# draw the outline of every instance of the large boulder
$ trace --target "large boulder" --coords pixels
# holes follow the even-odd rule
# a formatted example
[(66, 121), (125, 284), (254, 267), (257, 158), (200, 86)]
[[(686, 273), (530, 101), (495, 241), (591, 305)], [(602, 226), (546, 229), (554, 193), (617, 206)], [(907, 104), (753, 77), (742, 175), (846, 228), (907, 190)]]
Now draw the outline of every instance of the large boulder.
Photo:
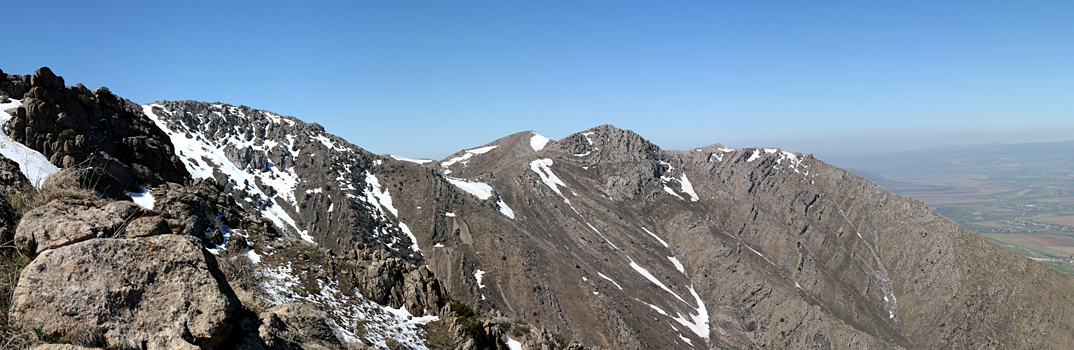
[[(25, 254), (32, 257), (44, 251), (95, 238), (109, 238), (128, 235), (126, 231), (128, 222), (147, 216), (153, 216), (152, 212), (144, 209), (132, 202), (126, 201), (109, 202), (68, 199), (58, 199), (27, 212), (23, 217), (16, 230), (14, 239), (16, 247)], [(130, 232), (128, 236), (146, 236), (155, 233), (169, 233), (169, 230), (157, 230), (157, 224), (146, 223), (132, 226), (132, 230), (156, 230), (149, 232)]]
[(31, 262), (23, 271), (15, 289), (10, 314), (14, 325), (24, 331), (34, 331), (46, 337), (63, 338), (90, 333), (104, 340), (110, 347), (142, 349), (193, 349), (217, 346), (232, 331), (232, 320), (239, 307), (239, 303), (217, 267), (215, 259), (204, 250), (196, 238), (177, 235), (162, 235), (142, 238), (94, 239), (46, 251)]

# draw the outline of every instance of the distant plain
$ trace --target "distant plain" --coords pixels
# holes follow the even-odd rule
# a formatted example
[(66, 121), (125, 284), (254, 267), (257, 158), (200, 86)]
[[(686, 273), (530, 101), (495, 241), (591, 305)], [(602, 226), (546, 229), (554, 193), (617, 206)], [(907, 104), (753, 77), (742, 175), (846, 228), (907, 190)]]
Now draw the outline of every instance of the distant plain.
[(932, 209), (965, 227), (979, 232), (991, 241), (1074, 276), (1074, 141), (1063, 142), (1016, 144), (993, 144), (942, 148), (865, 156), (834, 158), (825, 160), (856, 173), (897, 194), (909, 196), (925, 203)]

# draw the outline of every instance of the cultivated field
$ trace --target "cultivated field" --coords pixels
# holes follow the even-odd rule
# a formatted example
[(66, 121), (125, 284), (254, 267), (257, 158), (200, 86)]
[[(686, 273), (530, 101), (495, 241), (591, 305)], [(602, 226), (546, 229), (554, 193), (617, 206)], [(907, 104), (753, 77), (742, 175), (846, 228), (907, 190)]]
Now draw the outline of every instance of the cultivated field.
[(933, 209), (966, 227), (977, 231), (990, 240), (1074, 276), (1074, 142), (1017, 145), (984, 145), (920, 151), (837, 160), (834, 164), (854, 171), (893, 192), (923, 201)]

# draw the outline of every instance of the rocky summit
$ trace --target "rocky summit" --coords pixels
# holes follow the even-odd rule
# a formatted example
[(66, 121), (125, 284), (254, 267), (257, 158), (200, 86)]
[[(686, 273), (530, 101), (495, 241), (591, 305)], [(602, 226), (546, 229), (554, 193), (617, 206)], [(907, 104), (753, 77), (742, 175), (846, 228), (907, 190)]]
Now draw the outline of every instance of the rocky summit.
[(996, 245), (928, 209), (922, 202), (887, 192), (871, 182), (808, 155), (772, 148), (733, 149), (717, 144), (689, 150), (665, 150), (633, 132), (605, 124), (555, 141), (529, 130), (458, 152), (440, 161), (372, 154), (315, 124), (250, 107), (192, 101), (160, 101), (139, 106), (102, 89), (65, 86), (62, 78), (45, 67), (30, 75), (0, 74), (3, 131), (0, 140), (0, 233), (3, 238), (4, 348), (213, 349), (872, 349), (995, 348), (1062, 349), (1074, 344), (1074, 279)]

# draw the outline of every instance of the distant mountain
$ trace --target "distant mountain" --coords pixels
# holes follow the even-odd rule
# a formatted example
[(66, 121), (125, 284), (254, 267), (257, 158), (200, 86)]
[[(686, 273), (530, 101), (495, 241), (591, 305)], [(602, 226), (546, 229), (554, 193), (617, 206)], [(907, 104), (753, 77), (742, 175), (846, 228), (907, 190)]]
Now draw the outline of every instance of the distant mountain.
[[(98, 110), (111, 93), (65, 88), (60, 78), (42, 70), (32, 76), (7, 76), (0, 88), (24, 106), (14, 110), (6, 132), (17, 142), (33, 148), (61, 169), (54, 175), (112, 167), (123, 198), (57, 201), (30, 210), (15, 234), (19, 248), (37, 255), (20, 280), (11, 325), (29, 331), (37, 322), (82, 324), (105, 340), (138, 348), (192, 347), (209, 348), (599, 348), (647, 349), (874, 348), (1060, 348), (1074, 342), (1074, 279), (996, 245), (928, 209), (922, 202), (890, 193), (870, 181), (805, 155), (772, 148), (731, 149), (718, 144), (690, 150), (666, 151), (635, 133), (605, 124), (555, 141), (528, 130), (433, 161), (375, 155), (302, 120), (242, 106), (190, 101), (162, 101), (140, 106), (121, 103), (123, 113), (93, 115), (87, 124), (63, 124), (73, 115)], [(55, 238), (49, 225), (88, 222), (111, 223), (97, 235)], [(57, 136), (68, 128), (85, 139), (78, 150)], [(103, 300), (103, 306), (79, 301), (56, 291), (87, 290), (81, 300)], [(134, 295), (145, 295), (149, 311), (130, 301)], [(95, 145), (96, 140), (114, 140), (128, 148)], [(183, 304), (204, 308), (190, 311), (158, 306)], [(169, 292), (164, 285), (190, 287), (191, 293)], [(179, 283), (173, 270), (192, 276), (189, 283)], [(112, 272), (67, 273), (102, 266)], [(38, 331), (50, 336), (70, 335), (51, 328)], [(150, 343), (146, 329), (162, 335)], [(123, 199), (142, 200), (142, 210)], [(61, 273), (50, 273), (47, 266), (63, 266)], [(55, 125), (34, 122), (50, 116)]]

